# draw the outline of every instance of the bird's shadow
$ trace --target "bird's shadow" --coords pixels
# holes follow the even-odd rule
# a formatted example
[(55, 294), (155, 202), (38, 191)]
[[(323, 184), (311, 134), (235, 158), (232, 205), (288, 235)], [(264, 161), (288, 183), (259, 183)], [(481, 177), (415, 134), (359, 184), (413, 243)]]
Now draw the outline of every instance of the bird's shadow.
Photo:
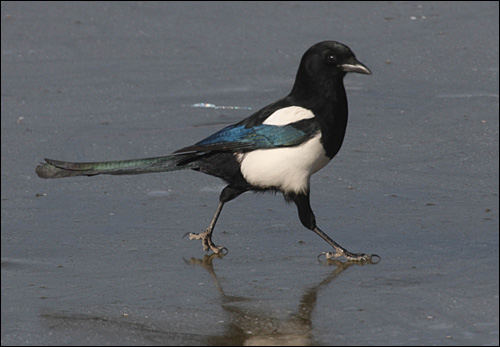
[(362, 262), (356, 261), (342, 262), (338, 260), (328, 259), (319, 263), (328, 266), (334, 266), (333, 270), (323, 279), (316, 284), (306, 288), (300, 298), (297, 309), (284, 319), (272, 317), (268, 311), (256, 308), (248, 309), (248, 305), (240, 305), (241, 302), (250, 302), (254, 300), (241, 296), (232, 296), (226, 294), (214, 268), (214, 260), (224, 258), (221, 254), (204, 255), (203, 259), (192, 258), (188, 260), (184, 259), (185, 263), (194, 266), (199, 266), (205, 269), (210, 275), (221, 298), (221, 307), (230, 316), (224, 334), (217, 336), (207, 336), (207, 345), (226, 345), (230, 346), (243, 345), (316, 345), (312, 333), (312, 317), (317, 301), (318, 294), (321, 288), (325, 287), (343, 272), (352, 266), (361, 266), (369, 264), (375, 264), (378, 262), (366, 261)]

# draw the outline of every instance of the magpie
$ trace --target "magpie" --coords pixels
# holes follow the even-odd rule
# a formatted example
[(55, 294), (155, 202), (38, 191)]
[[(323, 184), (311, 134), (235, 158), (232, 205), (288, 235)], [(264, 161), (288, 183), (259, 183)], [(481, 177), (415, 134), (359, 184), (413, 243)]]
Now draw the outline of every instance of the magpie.
[(348, 46), (335, 41), (322, 41), (310, 47), (302, 57), (291, 92), (285, 97), (266, 106), (238, 123), (228, 126), (195, 144), (180, 149), (167, 156), (128, 160), (96, 162), (69, 162), (47, 159), (36, 167), (36, 172), (40, 178), (57, 178), (79, 176), (137, 174), (190, 169), (221, 178), (228, 184), (220, 194), (218, 206), (208, 228), (202, 233), (187, 233), (190, 240), (201, 240), (204, 250), (224, 254), (227, 249), (214, 243), (212, 237), (216, 223), (225, 204), (247, 191), (260, 192), (281, 192), (287, 202), (295, 203), (301, 223), (307, 228), (313, 231), (333, 247), (334, 252), (323, 252), (326, 258), (343, 257), (352, 261), (370, 261), (376, 255), (350, 252), (338, 244), (317, 226), (315, 216), (310, 205), (310, 176), (325, 166), (339, 151), (344, 139), (348, 118), (348, 104), (343, 81), (348, 72), (371, 75), (370, 69), (358, 60)]

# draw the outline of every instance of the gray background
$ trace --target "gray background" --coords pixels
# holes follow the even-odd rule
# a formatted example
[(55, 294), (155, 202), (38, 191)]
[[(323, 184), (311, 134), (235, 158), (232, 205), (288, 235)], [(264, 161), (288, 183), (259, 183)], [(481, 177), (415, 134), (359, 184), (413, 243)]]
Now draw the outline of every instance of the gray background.
[[(498, 2), (376, 2), (164, 3), (134, 2), (58, 3), (1, 2), (1, 186), (2, 266), (1, 345), (105, 344), (146, 345), (266, 344), (373, 345), (498, 345), (499, 281), (498, 182), (499, 47)], [(245, 194), (225, 207), (213, 240), (230, 250), (225, 258), (205, 259), (200, 242), (181, 238), (187, 232), (200, 232), (209, 225), (223, 182), (191, 171), (149, 175), (40, 180), (33, 169), (44, 157), (78, 161), (125, 159), (169, 154), (245, 117), (290, 91), (302, 53), (314, 43), (331, 38), (349, 45), (360, 60), (373, 70), (373, 76), (351, 74), (345, 78), (351, 113), (346, 139), (339, 155), (312, 179), (312, 203), (320, 227), (352, 252), (378, 253), (383, 259), (378, 265), (320, 264), (315, 257), (329, 248), (321, 239), (301, 226), (294, 207), (285, 205), (281, 196)], [(195, 103), (209, 103), (227, 108), (192, 108)]]

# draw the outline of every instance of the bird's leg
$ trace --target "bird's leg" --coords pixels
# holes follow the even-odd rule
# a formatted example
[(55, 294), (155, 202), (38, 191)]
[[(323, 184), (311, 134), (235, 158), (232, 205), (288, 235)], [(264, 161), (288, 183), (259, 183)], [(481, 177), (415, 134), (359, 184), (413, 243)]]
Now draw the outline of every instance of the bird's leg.
[(329, 252), (324, 252), (320, 255), (325, 255), (327, 259), (335, 258), (343, 256), (348, 260), (353, 261), (371, 261), (373, 257), (381, 258), (379, 256), (374, 254), (354, 253), (350, 252), (344, 248), (332, 239), (329, 236), (316, 226), (312, 230), (321, 237), (327, 242), (335, 249), (335, 253)]
[(224, 202), (220, 201), (217, 208), (214, 216), (209, 226), (205, 232), (199, 234), (193, 233), (189, 233), (189, 240), (202, 240), (203, 249), (206, 251), (211, 250), (217, 254), (225, 250), (227, 251), (227, 248), (215, 245), (212, 240), (212, 236), (214, 229), (216, 223), (223, 208)]
[(309, 195), (308, 192), (304, 194), (296, 193), (289, 193), (284, 198), (294, 201), (297, 206), (300, 220), (304, 226), (313, 231), (333, 247), (336, 253), (328, 252), (324, 252), (320, 255), (325, 255), (327, 259), (336, 258), (342, 256), (351, 261), (370, 261), (374, 257), (380, 258), (380, 256), (361, 253), (354, 253), (350, 252), (341, 246), (320, 229), (317, 227), (314, 214), (310, 206)]
[(215, 245), (212, 240), (212, 235), (216, 224), (223, 207), (225, 203), (235, 198), (244, 192), (245, 192), (245, 189), (238, 188), (228, 185), (222, 191), (219, 199), (219, 203), (213, 218), (209, 226), (205, 232), (199, 234), (193, 233), (188, 233), (190, 240), (202, 240), (203, 249), (206, 251), (211, 250), (217, 254), (224, 251), (224, 250), (229, 251), (224, 247)]

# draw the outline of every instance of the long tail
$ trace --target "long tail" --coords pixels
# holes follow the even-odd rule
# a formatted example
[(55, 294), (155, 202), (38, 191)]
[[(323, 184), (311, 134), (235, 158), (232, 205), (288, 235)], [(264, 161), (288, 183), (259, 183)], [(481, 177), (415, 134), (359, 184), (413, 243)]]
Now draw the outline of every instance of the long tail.
[(171, 171), (197, 168), (197, 163), (181, 155), (172, 155), (168, 156), (118, 161), (94, 162), (85, 162), (79, 163), (59, 161), (45, 158), (46, 163), (39, 164), (36, 168), (36, 172), (40, 178), (58, 178), (78, 176), (90, 176), (102, 174), (118, 175), (150, 173), (157, 172)]

